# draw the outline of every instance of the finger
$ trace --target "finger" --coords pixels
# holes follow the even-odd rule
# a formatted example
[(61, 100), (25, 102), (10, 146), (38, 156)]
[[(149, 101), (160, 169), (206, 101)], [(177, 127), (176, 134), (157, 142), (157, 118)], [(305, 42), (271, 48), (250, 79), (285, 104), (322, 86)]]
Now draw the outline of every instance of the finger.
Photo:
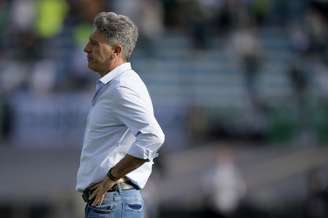
[(96, 197), (92, 203), (92, 206), (97, 206), (98, 204), (98, 198)]
[(98, 187), (100, 183), (97, 183), (93, 185), (89, 188), (89, 190), (93, 190), (97, 188)]
[(94, 201), (92, 205), (95, 206), (100, 205), (102, 201), (102, 195), (97, 195), (95, 200)]
[(102, 195), (102, 196), (99, 203), (101, 206), (102, 202), (103, 204), (104, 198), (105, 195)]
[(98, 189), (94, 189), (96, 190), (92, 191), (90, 197), (89, 195), (89, 200), (94, 199), (98, 192)]
[(93, 202), (93, 204), (98, 204), (99, 202), (99, 198), (101, 198), (102, 194), (102, 190), (100, 189), (96, 189), (91, 195), (90, 197), (92, 198), (88, 200), (94, 199)]
[(104, 195), (100, 195), (102, 196), (98, 196), (98, 198), (96, 202), (95, 201), (96, 206), (99, 205), (101, 205), (104, 199)]
[(98, 197), (99, 199), (98, 195), (96, 195), (91, 199), (93, 199), (92, 204), (94, 206), (96, 206), (98, 203)]

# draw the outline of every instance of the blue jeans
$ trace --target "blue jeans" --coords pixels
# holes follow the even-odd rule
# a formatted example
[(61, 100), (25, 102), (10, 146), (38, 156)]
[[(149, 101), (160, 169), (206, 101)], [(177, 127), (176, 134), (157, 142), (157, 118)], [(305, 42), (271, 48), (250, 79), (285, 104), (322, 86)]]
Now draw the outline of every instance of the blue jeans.
[(107, 192), (104, 200), (101, 205), (93, 206), (87, 203), (85, 209), (85, 218), (144, 218), (144, 202), (140, 190), (133, 189), (129, 190), (123, 190), (119, 189), (119, 190), (112, 192)]

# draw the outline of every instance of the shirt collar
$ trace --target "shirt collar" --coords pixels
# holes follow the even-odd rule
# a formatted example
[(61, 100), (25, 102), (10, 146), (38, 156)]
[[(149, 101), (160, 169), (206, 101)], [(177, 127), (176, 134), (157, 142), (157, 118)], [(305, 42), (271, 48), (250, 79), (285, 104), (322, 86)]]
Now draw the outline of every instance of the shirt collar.
[(132, 65), (128, 62), (123, 64), (122, 64), (118, 66), (99, 79), (99, 81), (103, 83), (103, 84), (107, 84), (108, 83), (113, 79), (120, 75), (124, 72), (128, 70), (132, 69), (131, 66)]

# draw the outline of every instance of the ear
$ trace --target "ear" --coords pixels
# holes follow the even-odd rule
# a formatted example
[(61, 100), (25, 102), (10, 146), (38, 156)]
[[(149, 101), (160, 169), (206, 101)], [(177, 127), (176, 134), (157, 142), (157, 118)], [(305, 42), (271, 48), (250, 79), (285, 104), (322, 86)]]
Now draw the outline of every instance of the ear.
[(123, 52), (123, 48), (120, 44), (116, 44), (113, 48), (113, 53), (117, 56), (121, 56)]

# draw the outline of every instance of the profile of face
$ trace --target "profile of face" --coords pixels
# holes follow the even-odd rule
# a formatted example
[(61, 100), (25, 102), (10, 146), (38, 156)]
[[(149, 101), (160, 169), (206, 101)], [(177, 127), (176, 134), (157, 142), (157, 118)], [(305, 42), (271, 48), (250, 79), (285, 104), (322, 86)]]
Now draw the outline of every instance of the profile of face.
[(115, 47), (110, 45), (105, 35), (99, 31), (95, 31), (90, 35), (89, 40), (85, 46), (84, 51), (87, 55), (88, 65), (89, 68), (101, 74), (102, 74), (106, 73), (110, 71), (114, 61), (120, 54), (121, 49), (119, 46), (115, 46)]

